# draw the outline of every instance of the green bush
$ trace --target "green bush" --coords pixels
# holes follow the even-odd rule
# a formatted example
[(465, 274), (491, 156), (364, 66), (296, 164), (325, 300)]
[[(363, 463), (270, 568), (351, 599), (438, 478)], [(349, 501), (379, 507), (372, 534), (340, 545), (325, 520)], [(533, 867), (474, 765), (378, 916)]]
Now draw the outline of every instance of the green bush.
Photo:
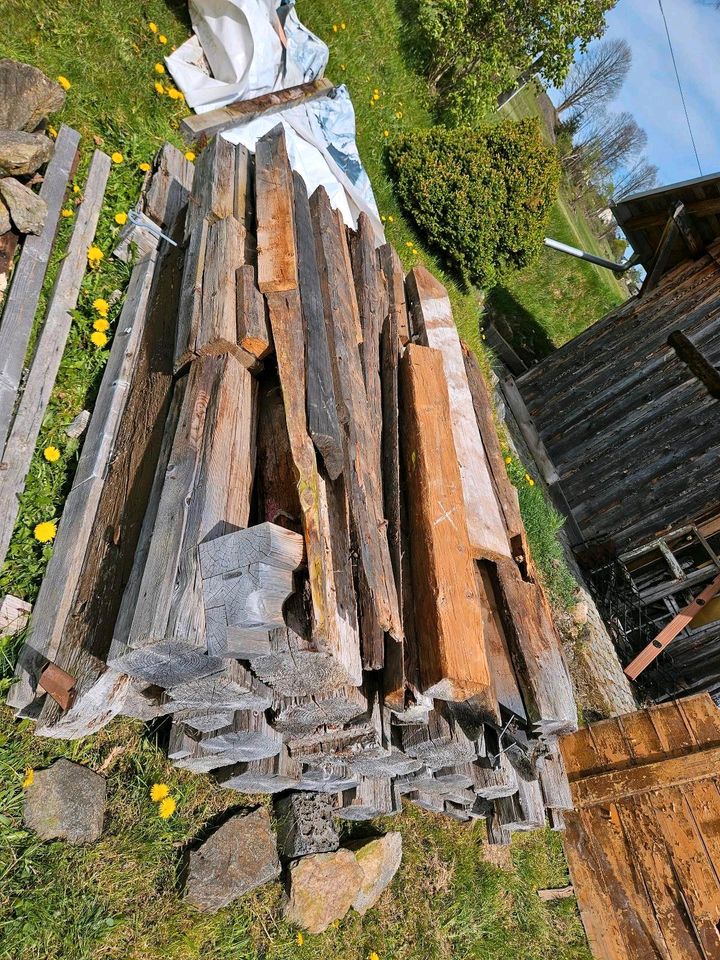
[(543, 141), (538, 120), (506, 121), (480, 129), (438, 127), (402, 134), (389, 147), (389, 159), (400, 201), (432, 244), (440, 250), (450, 267), (466, 282), (485, 287), (492, 286), (508, 270), (522, 267), (541, 250), (546, 219), (557, 192), (559, 167), (555, 152)]

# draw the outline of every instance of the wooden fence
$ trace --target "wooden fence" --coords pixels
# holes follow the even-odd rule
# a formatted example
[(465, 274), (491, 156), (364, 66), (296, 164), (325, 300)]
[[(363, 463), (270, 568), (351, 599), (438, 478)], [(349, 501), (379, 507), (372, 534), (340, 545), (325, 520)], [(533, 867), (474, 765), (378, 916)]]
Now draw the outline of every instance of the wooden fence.
[(566, 815), (565, 847), (583, 922), (595, 957), (599, 960), (712, 960), (720, 955), (720, 714), (709, 695), (703, 694), (597, 723), (561, 739), (561, 750), (570, 782), (575, 810)]

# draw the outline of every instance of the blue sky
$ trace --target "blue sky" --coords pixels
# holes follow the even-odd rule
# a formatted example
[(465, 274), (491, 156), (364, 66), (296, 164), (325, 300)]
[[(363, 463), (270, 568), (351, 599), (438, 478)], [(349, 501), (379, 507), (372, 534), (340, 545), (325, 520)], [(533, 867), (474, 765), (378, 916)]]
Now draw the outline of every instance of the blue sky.
[[(607, 38), (625, 38), (633, 50), (633, 63), (624, 87), (609, 109), (630, 111), (648, 134), (647, 156), (659, 167), (659, 185), (699, 176), (688, 133), (657, 0), (621, 0), (607, 16)], [(695, 0), (663, 0), (693, 129), (704, 175), (720, 171), (720, 10), (704, 6)]]

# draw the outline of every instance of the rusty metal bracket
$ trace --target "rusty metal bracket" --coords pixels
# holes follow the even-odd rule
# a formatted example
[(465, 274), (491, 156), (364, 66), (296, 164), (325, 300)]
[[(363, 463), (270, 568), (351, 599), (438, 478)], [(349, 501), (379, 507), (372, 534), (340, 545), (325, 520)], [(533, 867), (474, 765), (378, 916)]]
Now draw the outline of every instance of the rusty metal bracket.
[(76, 694), (75, 687), (78, 680), (53, 663), (48, 663), (42, 672), (38, 682), (40, 687), (64, 710), (68, 710), (73, 704)]

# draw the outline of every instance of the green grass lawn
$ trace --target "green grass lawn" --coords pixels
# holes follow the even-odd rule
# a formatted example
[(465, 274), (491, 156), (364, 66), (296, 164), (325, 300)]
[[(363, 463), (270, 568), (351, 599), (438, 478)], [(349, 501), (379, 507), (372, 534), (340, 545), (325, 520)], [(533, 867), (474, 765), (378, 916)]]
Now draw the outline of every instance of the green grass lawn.
[[(145, 960), (156, 955), (171, 960), (282, 960), (306, 956), (318, 960), (364, 960), (372, 950), (383, 960), (546, 960), (586, 960), (590, 957), (573, 900), (540, 904), (534, 890), (568, 882), (558, 835), (547, 832), (515, 837), (512, 869), (501, 869), (484, 862), (481, 823), (470, 828), (411, 809), (379, 826), (401, 830), (405, 845), (404, 863), (389, 895), (364, 918), (351, 914), (337, 928), (299, 944), (281, 917), (281, 889), (276, 883), (209, 918), (184, 907), (175, 885), (181, 852), (212, 816), (243, 798), (215, 786), (209, 779), (174, 770), (140, 725), (118, 720), (98, 735), (75, 744), (36, 740), (29, 722), (18, 724), (0, 707), (0, 960)], [(86, 276), (67, 349), (41, 436), (0, 589), (34, 600), (51, 548), (37, 545), (31, 531), (38, 521), (58, 518), (77, 462), (78, 444), (68, 441), (63, 428), (84, 406), (90, 408), (108, 352), (90, 344), (94, 298), (124, 291), (129, 271), (108, 257), (117, 231), (113, 217), (136, 200), (142, 176), (137, 164), (149, 160), (165, 139), (181, 145), (177, 130), (184, 106), (154, 92), (155, 66), (164, 51), (186, 39), (188, 26), (185, 1), (164, 3), (159, 0), (15, 0), (4, 8), (0, 55), (30, 61), (52, 76), (65, 75), (72, 83), (60, 120), (77, 127), (83, 135), (83, 154), (77, 182), (81, 187), (92, 148), (122, 152), (124, 162), (113, 167), (97, 239), (106, 256), (99, 270)], [(394, 0), (299, 0), (299, 15), (331, 45), (330, 78), (347, 82), (356, 107), (360, 151), (371, 178), (388, 233), (408, 268), (421, 261), (447, 282), (460, 329), (487, 366), (488, 358), (478, 333), (480, 293), (461, 290), (442, 270), (395, 203), (384, 163), (385, 132), (433, 122), (424, 84), (407, 65), (406, 31)], [(61, 754), (98, 768), (115, 751), (108, 770), (109, 806), (105, 835), (97, 845), (86, 849), (40, 843), (21, 827), (22, 783), (26, 767), (40, 768)], [(556, 519), (540, 492), (527, 483), (522, 465), (512, 464), (537, 556), (556, 571)], [(176, 816), (161, 822), (148, 798), (149, 784), (166, 781), (179, 801)], [(12, 671), (13, 650), (7, 646), (0, 654), (5, 686)], [(57, 464), (45, 463), (41, 450), (50, 443), (59, 447), (63, 456)], [(71, 225), (64, 222), (44, 301)], [(169, 41), (165, 47), (147, 28), (153, 20)], [(122, 304), (119, 298), (109, 314), (114, 324)], [(555, 590), (559, 602), (567, 602), (564, 583)]]

